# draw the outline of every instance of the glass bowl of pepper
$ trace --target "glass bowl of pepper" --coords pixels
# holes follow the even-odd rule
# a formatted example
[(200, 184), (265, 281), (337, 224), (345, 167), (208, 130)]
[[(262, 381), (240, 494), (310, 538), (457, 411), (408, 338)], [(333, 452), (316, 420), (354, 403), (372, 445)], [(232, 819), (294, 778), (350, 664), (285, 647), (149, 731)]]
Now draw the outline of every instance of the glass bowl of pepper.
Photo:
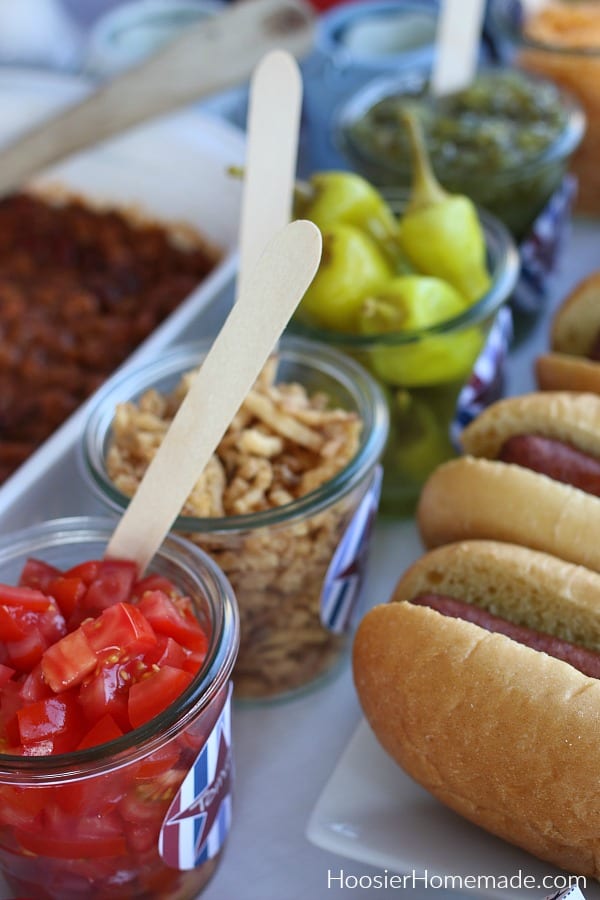
[(409, 188), (412, 174), (409, 138), (399, 111), (410, 101), (421, 119), (435, 175), (449, 191), (468, 195), (474, 202), (500, 219), (520, 241), (563, 180), (572, 155), (580, 143), (585, 130), (585, 116), (577, 100), (549, 80), (522, 72), (490, 67), (480, 71), (471, 85), (462, 91), (436, 98), (430, 95), (426, 73), (416, 73), (374, 81), (352, 97), (339, 112), (335, 126), (336, 139), (345, 157), (354, 169), (380, 187)]
[(415, 178), (409, 199), (404, 194), (401, 218), (395, 216), (398, 198), (388, 203), (382, 194), (356, 173), (317, 173), (300, 191), (297, 213), (316, 222), (323, 232), (324, 250), (321, 266), (290, 325), (292, 332), (332, 345), (354, 357), (377, 378), (386, 395), (391, 426), (383, 458), (384, 473), (380, 508), (383, 514), (397, 516), (412, 515), (424, 480), (438, 464), (454, 455), (457, 432), (483, 404), (498, 396), (502, 387), (502, 368), (510, 336), (510, 311), (502, 308), (512, 293), (519, 271), (518, 253), (510, 234), (497, 218), (475, 207), (467, 196), (447, 194), (432, 174), (416, 116), (407, 115), (415, 161)]
[(239, 637), (238, 613), (232, 589), (218, 567), (197, 548), (179, 538), (167, 538), (142, 578), (133, 562), (102, 558), (115, 522), (82, 516), (45, 522), (3, 538), (0, 547), (0, 871), (15, 894), (47, 900), (143, 898), (158, 900), (191, 900), (205, 887), (217, 867), (231, 818), (231, 737), (229, 715), (230, 674), (236, 657)]

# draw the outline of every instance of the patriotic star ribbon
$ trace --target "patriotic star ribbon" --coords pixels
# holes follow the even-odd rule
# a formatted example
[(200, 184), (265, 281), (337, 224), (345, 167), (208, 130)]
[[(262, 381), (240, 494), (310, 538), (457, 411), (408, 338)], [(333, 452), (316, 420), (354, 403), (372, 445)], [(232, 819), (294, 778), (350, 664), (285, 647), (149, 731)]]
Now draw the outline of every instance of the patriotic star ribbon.
[(233, 777), (233, 761), (231, 747), (231, 723), (230, 719), (231, 689), (230, 685), (223, 707), (213, 729), (183, 781), (166, 814), (159, 837), (159, 852), (166, 864), (173, 868), (187, 870), (194, 868), (216, 855), (222, 847), (229, 830), (231, 819), (231, 793)]

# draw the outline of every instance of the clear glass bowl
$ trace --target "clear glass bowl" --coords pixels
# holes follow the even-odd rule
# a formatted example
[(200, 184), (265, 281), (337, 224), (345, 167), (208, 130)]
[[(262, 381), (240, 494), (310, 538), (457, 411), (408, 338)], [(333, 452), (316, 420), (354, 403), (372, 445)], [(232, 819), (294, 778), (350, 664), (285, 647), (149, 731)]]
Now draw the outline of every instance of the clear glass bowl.
[[(385, 393), (389, 409), (390, 431), (383, 457), (384, 474), (380, 509), (387, 516), (412, 516), (422, 486), (430, 472), (440, 463), (456, 454), (451, 438), (451, 426), (455, 416), (458, 396), (469, 376), (499, 310), (510, 297), (519, 273), (519, 257), (514, 243), (505, 227), (494, 217), (480, 210), (480, 216), (485, 235), (489, 270), (492, 282), (490, 289), (479, 301), (462, 313), (442, 323), (414, 332), (409, 331), (369, 336), (346, 334), (315, 328), (294, 317), (290, 326), (294, 333), (328, 344), (352, 356), (376, 377)], [(388, 194), (391, 205), (397, 208), (399, 202)]]
[[(205, 887), (218, 865), (228, 826), (231, 800), (228, 791), (223, 797), (217, 818), (221, 830), (211, 829), (207, 841), (195, 849), (179, 835), (181, 854), (175, 862), (164, 848), (173, 846), (173, 825), (166, 822), (183, 781), (196, 778), (195, 762), (222, 715), (228, 737), (222, 771), (231, 769), (230, 731), (228, 723), (229, 684), (239, 642), (239, 620), (232, 588), (212, 560), (190, 543), (173, 536), (166, 538), (148, 570), (165, 576), (189, 595), (211, 639), (206, 660), (193, 682), (173, 704), (147, 723), (117, 739), (85, 750), (52, 756), (28, 757), (0, 754), (0, 871), (16, 895), (44, 900), (137, 900), (192, 900)], [(61, 569), (102, 557), (115, 525), (111, 519), (80, 517), (53, 520), (16, 532), (0, 541), (0, 583), (16, 584), (26, 559), (33, 556)], [(184, 862), (184, 850), (193, 857)]]
[[(356, 455), (331, 479), (303, 496), (284, 505), (243, 515), (204, 518), (181, 515), (173, 525), (175, 531), (184, 535), (211, 555), (233, 584), (241, 615), (241, 646), (234, 678), (236, 699), (265, 700), (289, 696), (319, 682), (335, 668), (348, 646), (354, 611), (349, 609), (343, 624), (330, 621), (327, 611), (338, 590), (350, 597), (362, 581), (368, 553), (369, 528), (377, 508), (377, 467), (388, 433), (388, 414), (385, 399), (375, 380), (355, 362), (331, 348), (304, 340), (283, 338), (278, 354), (277, 382), (299, 382), (310, 393), (325, 392), (333, 406), (357, 413), (363, 423)], [(129, 501), (115, 486), (107, 470), (107, 453), (112, 437), (112, 424), (117, 404), (138, 398), (152, 386), (163, 396), (174, 389), (183, 374), (197, 367), (210, 344), (206, 343), (172, 348), (153, 362), (114, 379), (98, 392), (90, 411), (81, 447), (82, 469), (93, 490), (107, 506), (120, 513)], [(348, 557), (338, 548), (348, 546), (348, 532), (351, 522), (355, 531)]]
[[(451, 192), (465, 194), (504, 223), (516, 238), (520, 239), (561, 183), (573, 152), (580, 142), (585, 128), (585, 117), (577, 101), (545, 80), (523, 73), (515, 73), (498, 67), (481, 70), (475, 83), (479, 92), (482, 85), (491, 85), (490, 96), (469, 101), (469, 114), (445, 111), (445, 103), (454, 103), (453, 98), (429, 101), (427, 75), (414, 72), (374, 81), (357, 93), (342, 107), (334, 124), (335, 139), (341, 151), (352, 166), (375, 185), (408, 190), (412, 180), (412, 168), (405, 129), (396, 113), (396, 101), (424, 102), (426, 136), (429, 127), (437, 129), (436, 145), (428, 141), (433, 168), (442, 185)], [(532, 152), (529, 141), (542, 143), (530, 121), (535, 104), (528, 100), (528, 112), (516, 119), (509, 109), (524, 85), (529, 90), (543, 90), (547, 98), (544, 102), (544, 120), (560, 115), (559, 130), (550, 143)], [(478, 110), (489, 111), (491, 103), (499, 119), (492, 125), (482, 123)], [(517, 149), (513, 127), (520, 121), (521, 143)]]
[(598, 164), (600, 153), (600, 4), (585, 3), (589, 22), (584, 21), (576, 37), (570, 37), (570, 22), (577, 17), (577, 8), (582, 5), (575, 2), (556, 2), (552, 3), (553, 33), (550, 38), (534, 37), (527, 33), (532, 18), (525, 15), (525, 5), (517, 0), (490, 0), (489, 11), (490, 24), (502, 40), (507, 51), (507, 62), (521, 69), (550, 79), (577, 99), (585, 112), (587, 123), (585, 134), (572, 159), (571, 168), (578, 178), (579, 188), (576, 204), (576, 212), (594, 215), (600, 214), (600, 168)]

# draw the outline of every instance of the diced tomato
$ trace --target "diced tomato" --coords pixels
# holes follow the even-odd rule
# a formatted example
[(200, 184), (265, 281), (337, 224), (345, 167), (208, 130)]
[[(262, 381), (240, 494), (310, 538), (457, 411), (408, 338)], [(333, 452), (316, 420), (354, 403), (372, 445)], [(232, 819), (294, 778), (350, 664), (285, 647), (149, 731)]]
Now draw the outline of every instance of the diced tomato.
[(127, 691), (130, 684), (147, 671), (147, 666), (140, 660), (134, 660), (127, 663), (116, 662), (102, 665), (93, 677), (83, 683), (79, 690), (79, 703), (88, 722), (94, 723), (103, 717), (107, 713), (111, 715), (123, 731), (129, 731), (131, 727), (128, 714)]
[(38, 617), (36, 623), (47, 643), (51, 644), (61, 639), (66, 633), (67, 629), (64, 617), (53, 599), (45, 612), (36, 614)]
[(186, 651), (172, 638), (163, 634), (158, 636), (155, 646), (150, 651), (145, 654), (144, 659), (149, 666), (160, 666), (167, 665), (182, 669), (186, 668), (185, 663), (187, 658)]
[(170, 580), (164, 576), (157, 574), (149, 574), (135, 583), (132, 593), (134, 597), (141, 598), (146, 591), (159, 590), (169, 596), (175, 593), (174, 586)]
[(20, 741), (20, 734), (16, 712), (11, 718), (7, 718), (4, 724), (4, 734), (7, 747), (4, 751), (8, 753), (13, 751), (7, 748), (18, 748), (18, 752), (21, 752)]
[(40, 612), (45, 611), (51, 601), (47, 595), (36, 589), (27, 587), (16, 587), (0, 584), (0, 603), (9, 606), (17, 606), (22, 608)]
[(200, 670), (206, 658), (206, 651), (189, 651), (186, 655), (181, 667), (186, 671), (191, 673), (192, 675), (196, 675)]
[(96, 722), (88, 732), (84, 736), (77, 748), (80, 750), (108, 742), (122, 736), (123, 732), (110, 714), (106, 714)]
[(94, 670), (97, 664), (97, 657), (90, 645), (81, 626), (76, 631), (69, 633), (47, 649), (42, 658), (42, 674), (54, 692), (59, 692), (78, 684), (82, 682), (89, 673)]
[(100, 616), (86, 623), (81, 626), (87, 637), (89, 644), (97, 655), (107, 651), (113, 650), (123, 654), (142, 655), (156, 646), (157, 638), (151, 626), (141, 611), (136, 607), (128, 603), (119, 602), (114, 605), (104, 609)]
[(41, 664), (37, 664), (26, 676), (22, 682), (20, 688), (20, 695), (24, 702), (37, 701), (48, 697), (53, 696), (53, 692), (43, 676)]
[(0, 686), (4, 685), (12, 678), (15, 673), (14, 669), (10, 667), (0, 663)]
[(114, 809), (125, 794), (131, 782), (131, 775), (129, 766), (93, 777), (87, 777), (83, 780), (75, 780), (62, 784), (56, 790), (56, 803), (63, 812), (80, 817)]
[(158, 839), (158, 829), (154, 823), (150, 825), (130, 825), (127, 829), (127, 838), (128, 846), (136, 853), (145, 853), (155, 847)]
[(101, 564), (101, 560), (91, 560), (76, 565), (61, 574), (66, 578), (76, 578), (81, 580), (88, 587), (96, 577)]
[(55, 734), (39, 741), (34, 741), (22, 744), (22, 755), (27, 756), (48, 756), (71, 752), (77, 749), (77, 742), (81, 734), (81, 727), (77, 729)]
[(164, 797), (158, 796), (152, 799), (147, 794), (142, 787), (133, 787), (125, 796), (119, 805), (119, 813), (127, 823), (138, 825), (148, 825), (154, 822), (159, 826), (162, 821), (173, 797), (166, 791)]
[(72, 614), (78, 604), (86, 593), (87, 587), (84, 581), (79, 577), (66, 577), (58, 575), (48, 586), (48, 592), (56, 601), (63, 615), (67, 618)]
[(0, 794), (0, 823), (14, 827), (29, 828), (39, 828), (39, 820), (44, 809), (51, 800), (52, 789), (37, 787), (20, 788), (7, 785), (3, 785)]
[(44, 812), (44, 831), (42, 838), (51, 835), (56, 843), (51, 844), (50, 852), (45, 853), (43, 841), (38, 844), (33, 841), (22, 841), (23, 846), (35, 853), (66, 858), (96, 858), (121, 855), (126, 852), (126, 844), (123, 833), (123, 824), (119, 815), (114, 811), (103, 809), (101, 815), (94, 814), (80, 817), (74, 829), (73, 818), (54, 803), (49, 805)]
[(147, 756), (136, 765), (136, 776), (137, 780), (150, 779), (153, 781), (159, 776), (174, 769), (179, 761), (181, 753), (175, 742), (170, 742), (158, 750)]
[(130, 723), (134, 728), (145, 723), (168, 707), (189, 685), (194, 678), (191, 674), (180, 669), (168, 666), (164, 666), (130, 687), (128, 698), (128, 710)]
[(45, 593), (48, 593), (48, 585), (60, 574), (60, 570), (45, 562), (34, 558), (28, 558), (20, 575), (19, 585), (40, 590)]
[(171, 598), (161, 591), (146, 591), (140, 599), (138, 606), (157, 633), (164, 634), (173, 638), (185, 647), (197, 651), (206, 651), (208, 643), (207, 638), (198, 621), (191, 611), (184, 607), (180, 611)]
[(0, 703), (0, 737), (11, 744), (18, 742), (18, 730), (16, 716), (16, 712), (25, 704), (20, 693), (20, 686), (17, 681), (11, 679), (3, 685)]
[(138, 570), (136, 564), (131, 561), (115, 559), (101, 560), (95, 577), (89, 586), (81, 604), (87, 609), (98, 611), (108, 608), (114, 604), (127, 601), (131, 596), (133, 586), (137, 578)]
[(75, 692), (69, 691), (57, 696), (42, 699), (28, 704), (17, 711), (17, 717), (21, 741), (25, 743), (40, 741), (75, 728), (79, 719), (79, 711)]
[(4, 641), (10, 641), (19, 640), (25, 636), (27, 632), (27, 619), (21, 610), (15, 607), (0, 605), (0, 639)]
[(31, 625), (25, 636), (17, 640), (10, 641), (6, 641), (4, 645), (6, 650), (8, 660), (12, 666), (22, 672), (28, 672), (41, 660), (42, 656), (48, 645), (46, 640), (43, 637), (37, 625)]

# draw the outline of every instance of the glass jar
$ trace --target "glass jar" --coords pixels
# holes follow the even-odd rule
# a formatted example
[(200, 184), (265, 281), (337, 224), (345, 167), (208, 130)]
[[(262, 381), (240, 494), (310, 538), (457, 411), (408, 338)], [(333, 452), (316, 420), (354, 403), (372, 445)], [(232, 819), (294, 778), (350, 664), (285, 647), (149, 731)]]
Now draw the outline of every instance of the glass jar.
[[(389, 516), (408, 516), (413, 514), (422, 487), (427, 477), (436, 466), (457, 454), (451, 434), (457, 414), (457, 403), (500, 309), (510, 297), (519, 273), (519, 260), (515, 245), (506, 229), (496, 218), (480, 209), (479, 213), (485, 236), (491, 287), (481, 299), (463, 312), (439, 324), (417, 331), (392, 332), (368, 336), (329, 331), (306, 324), (295, 317), (291, 326), (294, 332), (337, 348), (354, 357), (377, 378), (386, 396), (390, 421), (389, 436), (383, 456), (383, 476), (381, 512)], [(488, 372), (487, 400), (494, 398), (501, 387), (501, 371)], [(388, 195), (392, 208), (398, 209), (398, 199)]]
[[(348, 648), (366, 564), (371, 527), (377, 509), (380, 482), (377, 465), (387, 437), (388, 423), (387, 407), (382, 392), (371, 376), (352, 360), (330, 348), (315, 343), (284, 337), (279, 347), (276, 383), (299, 383), (309, 394), (322, 393), (328, 397), (330, 406), (355, 413), (362, 423), (357, 448), (349, 462), (323, 483), (291, 502), (247, 514), (205, 517), (185, 515), (178, 518), (172, 527), (209, 553), (231, 582), (239, 605), (241, 621), (241, 646), (235, 670), (235, 699), (261, 700), (288, 697), (318, 683), (335, 670)], [(107, 469), (107, 454), (112, 438), (112, 423), (118, 403), (137, 399), (152, 387), (162, 396), (172, 392), (185, 373), (197, 367), (210, 344), (206, 343), (172, 348), (153, 362), (112, 380), (99, 391), (90, 410), (82, 444), (82, 469), (93, 490), (112, 510), (123, 511), (129, 498), (117, 489)]]
[[(159, 716), (117, 739), (85, 750), (52, 756), (28, 757), (0, 754), (0, 870), (15, 894), (42, 900), (136, 900), (191, 900), (204, 888), (218, 865), (231, 816), (231, 737), (229, 717), (229, 683), (238, 645), (239, 623), (232, 587), (211, 560), (196, 547), (174, 536), (167, 538), (153, 560), (149, 571), (166, 576), (193, 600), (198, 617), (211, 636), (205, 663), (186, 691)], [(63, 569), (102, 556), (115, 525), (111, 520), (82, 517), (47, 521), (11, 535), (0, 542), (0, 583), (16, 584), (26, 559), (33, 557)], [(204, 803), (208, 818), (204, 822), (191, 814)]]
[(441, 184), (452, 193), (462, 193), (502, 221), (517, 239), (521, 239), (563, 181), (571, 156), (582, 139), (585, 127), (585, 116), (576, 99), (545, 79), (503, 68), (490, 67), (480, 70), (474, 82), (466, 89), (446, 97), (431, 98), (425, 73), (412, 72), (374, 81), (352, 97), (340, 110), (334, 125), (336, 140), (350, 164), (378, 187), (409, 190), (412, 180), (411, 154), (406, 130), (400, 119), (399, 110), (406, 103), (418, 104), (432, 165)]
[(526, 71), (548, 78), (572, 94), (581, 104), (586, 114), (587, 124), (585, 134), (572, 159), (571, 168), (578, 178), (579, 188), (576, 203), (576, 212), (592, 215), (600, 214), (600, 171), (598, 164), (600, 149), (600, 6), (593, 2), (555, 2), (548, 4), (533, 4), (528, 14), (526, 4), (515, 0), (492, 0), (489, 7), (489, 22), (504, 43), (507, 63)]
[(344, 166), (344, 160), (331, 137), (331, 112), (374, 78), (416, 68), (429, 70), (434, 56), (438, 9), (437, 0), (351, 0), (353, 2), (339, 3), (319, 17), (316, 24), (314, 52), (302, 63), (304, 87), (304, 105), (307, 129), (305, 151), (308, 157), (308, 171)]
[(225, 8), (222, 0), (131, 0), (131, 2), (120, 3), (97, 20), (91, 29), (85, 66), (86, 71), (91, 75), (100, 78), (108, 78), (140, 62), (191, 26), (214, 17)]

